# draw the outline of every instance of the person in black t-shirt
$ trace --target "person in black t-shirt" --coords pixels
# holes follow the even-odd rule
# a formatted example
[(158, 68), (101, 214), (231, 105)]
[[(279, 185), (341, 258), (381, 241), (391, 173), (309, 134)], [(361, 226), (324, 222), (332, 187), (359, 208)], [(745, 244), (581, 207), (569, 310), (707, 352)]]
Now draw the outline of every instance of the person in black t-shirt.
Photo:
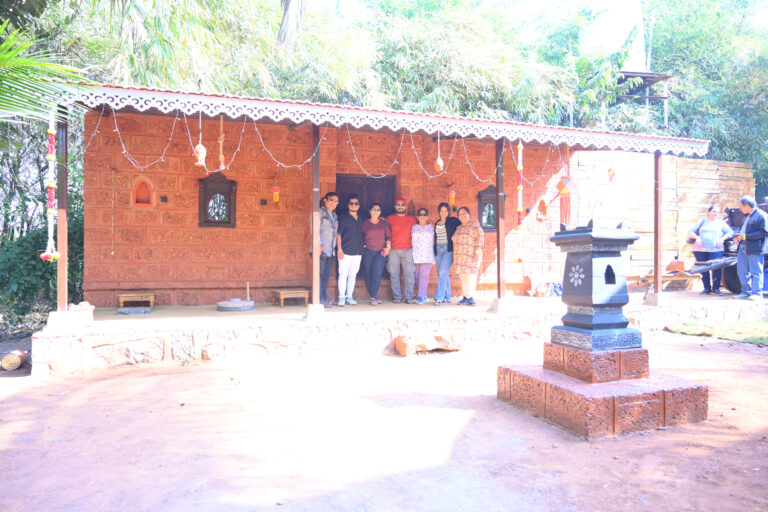
[(339, 226), (337, 238), (337, 251), (339, 275), (338, 280), (338, 287), (339, 295), (338, 306), (342, 307), (346, 304), (353, 305), (357, 304), (353, 297), (356, 281), (356, 277), (360, 267), (364, 246), (362, 227), (363, 219), (359, 214), (360, 202), (358, 196), (353, 194), (348, 198), (348, 214), (339, 216)]

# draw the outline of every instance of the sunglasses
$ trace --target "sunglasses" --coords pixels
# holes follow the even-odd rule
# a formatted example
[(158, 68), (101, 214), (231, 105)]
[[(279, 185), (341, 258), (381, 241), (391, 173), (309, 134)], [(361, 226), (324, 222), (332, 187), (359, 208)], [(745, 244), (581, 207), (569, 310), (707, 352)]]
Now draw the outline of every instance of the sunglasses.
[(406, 206), (405, 203), (396, 203), (395, 206), (398, 207), (404, 207)]
[(348, 204), (351, 206), (358, 206), (360, 203), (356, 201), (350, 201)]
[(429, 215), (425, 213), (418, 213), (417, 216), (422, 217), (426, 217)]

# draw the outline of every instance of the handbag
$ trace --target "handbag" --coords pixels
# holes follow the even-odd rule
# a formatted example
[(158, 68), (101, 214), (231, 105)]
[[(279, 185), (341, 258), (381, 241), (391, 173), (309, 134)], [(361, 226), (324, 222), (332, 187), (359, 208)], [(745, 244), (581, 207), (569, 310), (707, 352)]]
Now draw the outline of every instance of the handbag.
[[(703, 220), (702, 219), (694, 232), (698, 237), (701, 228), (703, 224)], [(686, 240), (687, 245), (688, 244), (694, 244), (697, 240), (698, 239), (692, 237), (688, 237)]]

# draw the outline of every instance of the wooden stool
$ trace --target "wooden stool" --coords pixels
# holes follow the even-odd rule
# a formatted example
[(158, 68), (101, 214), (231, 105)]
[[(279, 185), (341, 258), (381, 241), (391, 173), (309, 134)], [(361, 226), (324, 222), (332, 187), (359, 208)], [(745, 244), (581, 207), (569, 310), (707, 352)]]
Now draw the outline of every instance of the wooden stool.
[(272, 301), (273, 305), (278, 299), (280, 303), (280, 307), (284, 307), (284, 300), (293, 298), (300, 299), (304, 298), (305, 305), (308, 305), (309, 289), (285, 288), (277, 288), (271, 289), (272, 297)]
[(130, 293), (118, 293), (119, 307), (123, 308), (126, 302), (149, 302), (150, 308), (154, 306), (154, 301), (155, 297), (154, 293), (144, 292), (134, 292)]

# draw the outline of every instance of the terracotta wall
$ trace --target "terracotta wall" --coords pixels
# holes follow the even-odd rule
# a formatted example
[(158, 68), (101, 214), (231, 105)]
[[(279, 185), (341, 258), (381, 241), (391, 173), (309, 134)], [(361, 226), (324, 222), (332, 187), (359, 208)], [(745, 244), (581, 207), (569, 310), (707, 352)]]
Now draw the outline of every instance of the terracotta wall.
[[(158, 304), (210, 304), (232, 297), (245, 297), (246, 282), (250, 283), (252, 298), (260, 302), (270, 301), (269, 288), (281, 286), (311, 286), (310, 234), (311, 192), (311, 163), (297, 167), (279, 167), (273, 159), (295, 165), (309, 159), (312, 149), (312, 126), (258, 125), (263, 145), (251, 122), (224, 122), (226, 162), (240, 147), (226, 176), (238, 183), (236, 228), (198, 227), (198, 180), (207, 174), (195, 165), (186, 123), (178, 118), (172, 139), (173, 117), (139, 114), (118, 114), (117, 123), (125, 148), (142, 167), (163, 158), (142, 171), (125, 158), (113, 117), (91, 112), (85, 116), (85, 141), (91, 140), (85, 155), (85, 268), (84, 283), (85, 299), (99, 306), (115, 307), (120, 290), (154, 290)], [(517, 229), (516, 149), (509, 145), (504, 155), (506, 204), (505, 261), (506, 280), (517, 293), (542, 283), (561, 281), (563, 256), (548, 240), (561, 221), (582, 225), (593, 217), (609, 223), (627, 219), (642, 237), (633, 249), (633, 264), (646, 266), (652, 241), (653, 156), (619, 152), (570, 152), (566, 147), (525, 146), (521, 229)], [(419, 207), (427, 207), (434, 218), (438, 202), (448, 201), (450, 190), (456, 191), (456, 206), (468, 205), (476, 217), (478, 192), (495, 183), (495, 143), (471, 140), (454, 145), (453, 139), (441, 140), (440, 153), (448, 171), (437, 178), (432, 167), (437, 155), (437, 142), (431, 137), (320, 128), (321, 195), (336, 188), (336, 174), (362, 175), (361, 164), (370, 174), (395, 176), (396, 194), (409, 200), (408, 212), (414, 214)], [(751, 187), (751, 171), (746, 166), (665, 157), (665, 258), (679, 251), (694, 214), (712, 200), (732, 201)], [(480, 288), (496, 288), (496, 233), (487, 233)], [(219, 121), (203, 121), (203, 139), (211, 169), (218, 164)], [(150, 205), (136, 205), (132, 193), (142, 180), (152, 191)], [(570, 195), (561, 195), (557, 186), (562, 178), (570, 176)], [(190, 118), (191, 140), (197, 143), (198, 121)], [(271, 201), (274, 186), (280, 187), (280, 203)], [(359, 279), (357, 297), (367, 296)], [(337, 296), (333, 278), (329, 295)], [(389, 294), (388, 283), (381, 288), (385, 298)], [(437, 278), (433, 270), (430, 294)], [(460, 289), (456, 279), (454, 293)]]
[[(226, 161), (239, 146), (239, 150), (226, 176), (238, 183), (236, 228), (198, 228), (198, 180), (206, 174), (195, 166), (186, 123), (178, 118), (172, 139), (173, 117), (138, 114), (118, 114), (117, 123), (121, 137), (114, 132), (114, 118), (90, 111), (85, 118), (85, 140), (99, 127), (85, 153), (85, 266), (84, 287), (86, 299), (98, 306), (115, 306), (120, 290), (154, 290), (158, 304), (210, 304), (231, 297), (244, 297), (246, 282), (250, 283), (253, 299), (268, 302), (270, 286), (311, 286), (309, 215), (311, 211), (311, 163), (299, 168), (280, 168), (266, 152), (251, 122), (224, 122)], [(456, 190), (456, 206), (467, 205), (476, 214), (478, 192), (494, 182), (495, 144), (468, 140), (465, 147), (448, 139), (441, 142), (441, 155), (447, 166), (447, 175), (431, 179), (433, 163), (437, 155), (437, 143), (430, 137), (413, 136), (406, 136), (321, 128), (321, 195), (336, 188), (336, 174), (363, 174), (352, 152), (353, 144), (360, 164), (371, 173), (396, 176), (396, 194), (409, 199), (409, 213), (424, 205), (434, 212), (439, 202), (448, 200), (450, 190)], [(553, 177), (564, 170), (565, 150), (529, 147), (525, 151), (524, 208), (533, 207), (541, 196), (551, 203), (547, 216), (536, 221), (527, 214), (524, 231), (515, 230), (517, 201), (514, 160), (509, 150), (505, 154), (507, 205), (507, 280), (522, 282), (525, 272), (557, 277), (559, 253), (550, 250), (547, 238), (560, 218), (552, 190)], [(264, 143), (276, 160), (289, 164), (304, 162), (311, 154), (311, 126), (292, 127), (258, 124)], [(496, 282), (496, 236), (492, 232), (486, 235), (484, 270), (479, 281), (487, 284)], [(208, 166), (217, 164), (219, 121), (203, 121), (203, 142), (208, 150)], [(131, 194), (141, 180), (152, 189), (151, 205), (136, 205)], [(162, 160), (142, 171), (125, 158), (120, 138), (128, 152), (143, 167), (163, 156)], [(187, 121), (193, 142), (197, 143), (197, 119)], [(280, 203), (272, 203), (272, 186), (280, 186)]]
[[(195, 167), (184, 120), (177, 121), (174, 137), (168, 141), (174, 118), (148, 115), (119, 114), (118, 127), (127, 150), (143, 166), (162, 156), (165, 145), (169, 144), (163, 160), (143, 171), (132, 165), (123, 155), (112, 117), (104, 117), (85, 155), (85, 259), (84, 282), (85, 299), (99, 306), (116, 306), (118, 290), (155, 290), (157, 304), (209, 304), (231, 297), (245, 297), (246, 282), (250, 282), (255, 300), (267, 301), (266, 286), (309, 285), (311, 264), (308, 254), (311, 186), (311, 166), (279, 170), (264, 152), (252, 124), (246, 125), (239, 152), (226, 176), (237, 182), (237, 228), (198, 228), (198, 179), (205, 177), (205, 171)], [(300, 162), (306, 159), (311, 147), (311, 127), (290, 128), (264, 125), (259, 127), (265, 142), (278, 160)], [(209, 152), (207, 161), (210, 168), (218, 163), (218, 121), (203, 121), (203, 142)], [(131, 191), (138, 180), (146, 180), (152, 185), (152, 205), (146, 208), (132, 205)], [(228, 162), (239, 143), (242, 123), (224, 123), (226, 139), (224, 149)], [(85, 135), (87, 141), (98, 123), (99, 113), (88, 113), (85, 118)], [(281, 186), (280, 202), (276, 205), (272, 200), (272, 186)], [(197, 143), (197, 120), (189, 120), (190, 128)]]

